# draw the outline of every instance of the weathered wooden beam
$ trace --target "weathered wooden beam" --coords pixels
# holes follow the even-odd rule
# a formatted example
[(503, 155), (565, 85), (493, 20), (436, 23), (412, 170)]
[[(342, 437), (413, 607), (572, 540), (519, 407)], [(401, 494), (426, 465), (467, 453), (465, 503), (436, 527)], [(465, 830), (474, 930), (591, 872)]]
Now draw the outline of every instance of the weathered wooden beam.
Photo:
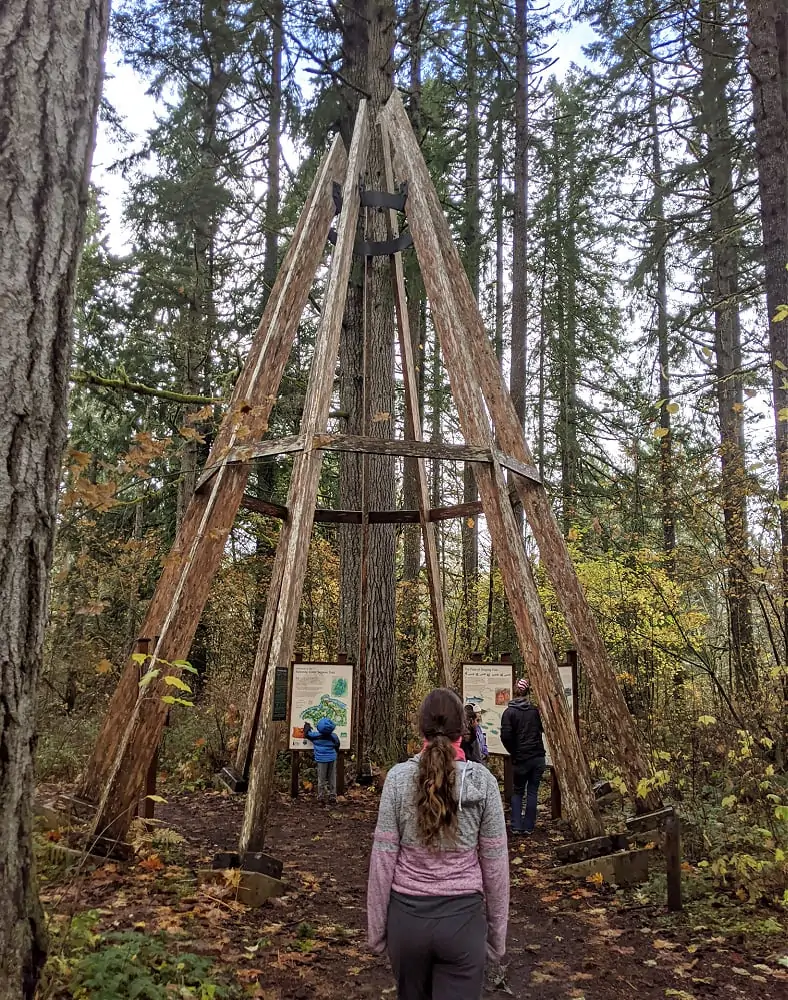
[(628, 818), (626, 822), (627, 829), (632, 833), (638, 833), (662, 830), (669, 819), (674, 816), (675, 811), (674, 806), (670, 805), (655, 811)]
[(680, 819), (674, 814), (666, 819), (664, 827), (664, 852), (666, 865), (667, 885), (667, 902), (669, 911), (674, 912), (682, 910), (683, 906), (682, 896), (681, 847)]
[[(612, 748), (632, 796), (642, 780), (651, 776), (651, 769), (641, 747), (635, 726), (580, 582), (544, 487), (515, 471), (514, 481), (527, 520), (538, 546), (541, 560), (556, 593), (581, 660), (588, 675), (596, 703), (610, 730)], [(479, 385), (492, 420), (498, 445), (508, 456), (532, 468), (534, 464), (496, 357), (436, 194), (431, 219), (435, 227), (436, 252), (446, 270), (447, 293), (452, 296), (468, 325), (464, 332), (465, 348), (472, 361)], [(383, 113), (392, 133), (396, 123), (395, 163), (404, 156), (398, 144), (402, 138), (407, 118), (400, 95), (395, 91)], [(655, 789), (642, 798), (636, 797), (636, 807), (645, 812), (662, 804)], [(415, 204), (410, 190), (408, 204)], [(412, 180), (403, 172), (401, 180)]]
[[(382, 113), (390, 137), (399, 178), (408, 182), (407, 213), (435, 326), (437, 330), (465, 438), (469, 444), (493, 449), (494, 443), (476, 368), (479, 346), (470, 334), (481, 322), (473, 295), (469, 304), (458, 299), (448, 273), (455, 268), (464, 273), (425, 162), (396, 90)], [(550, 634), (513, 512), (500, 464), (494, 459), (490, 465), (475, 464), (474, 473), (523, 654), (531, 666), (531, 678), (549, 737), (562, 756), (561, 785), (567, 818), (577, 837), (602, 835), (602, 824), (594, 799), (590, 775), (566, 702)], [(452, 253), (446, 252), (439, 234), (447, 235)]]
[[(334, 210), (333, 183), (345, 177), (346, 155), (338, 136), (320, 167), (262, 317), (248, 357), (208, 460), (216, 464), (237, 441), (240, 432), (255, 441), (267, 431), (268, 420), (306, 300), (323, 253)], [(194, 634), (247, 483), (249, 469), (240, 465), (220, 468), (209, 490), (193, 495), (142, 625), (143, 634), (159, 636), (154, 651), (155, 660), (174, 661), (188, 657)], [(108, 829), (122, 836), (129, 823), (134, 801), (139, 794), (165, 722), (167, 707), (160, 699), (169, 691), (160, 677), (143, 690), (139, 689), (137, 664), (129, 659), (110, 704), (103, 727), (81, 781), (80, 795), (98, 804), (94, 834)]]
[[(605, 647), (595, 618), (589, 606), (543, 485), (513, 471), (516, 489), (539, 549), (540, 557), (554, 588), (585, 670), (596, 702), (611, 731), (611, 745), (632, 795), (642, 780), (651, 776), (651, 768), (642, 750), (635, 726)], [(437, 227), (436, 236), (451, 292), (468, 323), (465, 335), (488, 411), (492, 418), (498, 447), (513, 459), (532, 467), (534, 463), (464, 270), (442, 212), (432, 220)], [(396, 118), (400, 128), (407, 119), (399, 94), (394, 92), (384, 113), (388, 121)], [(657, 790), (651, 790), (643, 797), (636, 797), (636, 807), (640, 812), (655, 809), (662, 805)], [(440, 203), (435, 195), (433, 207), (440, 211)]]
[[(322, 453), (312, 447), (313, 436), (325, 430), (328, 418), (359, 210), (359, 180), (369, 140), (368, 103), (363, 99), (359, 105), (349, 155), (336, 243), (332, 259), (306, 395), (301, 427), (306, 439), (306, 449), (295, 456), (288, 497), (289, 528), (283, 549), (285, 570), (268, 658), (269, 666), (288, 663), (292, 657), (320, 477)], [(271, 721), (275, 672), (270, 668), (266, 671), (240, 841), (240, 852), (263, 850), (270, 797), (274, 785), (275, 753), (275, 728)]]
[[(445, 687), (451, 688), (453, 680), (450, 651), (443, 598), (440, 565), (434, 524), (429, 517), (430, 502), (428, 481), (423, 457), (419, 456), (416, 463), (417, 473), (417, 499), (425, 556), (432, 621), (435, 634), (438, 664)], [(423, 441), (416, 370), (407, 303), (402, 254), (397, 252), (391, 259), (391, 266), (396, 316), (405, 394), (406, 429), (414, 445), (424, 445)], [(394, 175), (388, 135), (383, 125), (382, 140), (386, 188), (391, 193), (394, 189)], [(399, 234), (396, 212), (390, 209), (387, 214), (388, 237), (395, 240)], [(430, 442), (432, 450), (429, 457), (434, 458), (434, 444)]]
[(329, 451), (408, 457), (489, 463), (492, 459), (490, 449), (478, 448), (462, 444), (441, 443), (419, 440), (408, 440), (399, 438), (383, 439), (359, 435), (317, 435), (313, 447)]
[[(275, 622), (281, 596), (282, 584), (286, 569), (286, 555), (290, 526), (288, 521), (282, 524), (279, 536), (270, 579), (264, 615), (258, 642), (252, 674), (250, 680), (235, 759), (235, 773), (248, 785), (254, 742), (261, 721), (262, 699), (269, 663), (269, 656)], [(270, 717), (265, 724), (272, 723)]]
[[(426, 441), (419, 439), (412, 440), (399, 438), (383, 439), (364, 435), (332, 434), (325, 433), (314, 436), (312, 447), (319, 450), (424, 459), (485, 463), (490, 463), (494, 456), (503, 467), (540, 482), (537, 470), (505, 455), (497, 450), (456, 443)], [(233, 447), (223, 459), (225, 464), (250, 463), (258, 459), (303, 451), (304, 439), (302, 434)], [(219, 466), (207, 467), (198, 487), (217, 471)]]
[(612, 834), (614, 835), (594, 838), (588, 840), (561, 845), (555, 849), (556, 860), (564, 863), (586, 860), (623, 850), (629, 850), (631, 843), (631, 837), (626, 834)]
[(640, 849), (607, 855), (565, 865), (552, 869), (552, 874), (556, 877), (587, 878), (597, 873), (603, 874), (605, 881), (622, 886), (645, 882), (648, 878), (651, 850)]
[(218, 471), (222, 464), (228, 464), (251, 463), (257, 459), (293, 453), (303, 450), (303, 439), (299, 434), (282, 438), (264, 440), (253, 445), (247, 444), (238, 445), (228, 450), (222, 458), (215, 465), (208, 459), (196, 487), (198, 491), (204, 487)]

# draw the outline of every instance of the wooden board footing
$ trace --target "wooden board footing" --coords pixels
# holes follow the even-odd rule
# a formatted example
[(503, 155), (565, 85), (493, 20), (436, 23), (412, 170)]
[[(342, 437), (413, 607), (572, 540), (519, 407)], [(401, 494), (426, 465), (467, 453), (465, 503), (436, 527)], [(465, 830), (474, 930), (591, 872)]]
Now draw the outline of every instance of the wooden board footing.
[[(241, 870), (238, 874), (238, 882), (234, 886), (235, 898), (243, 904), (254, 907), (262, 905), (267, 899), (284, 895), (286, 891), (285, 883), (264, 873)], [(209, 869), (204, 869), (197, 872), (198, 882), (202, 885), (213, 885), (226, 886), (230, 884), (224, 872), (219, 870)]]
[(554, 875), (576, 878), (587, 878), (600, 872), (606, 881), (618, 885), (626, 885), (642, 883), (648, 879), (650, 850), (640, 849), (599, 857), (561, 866), (553, 870)]
[(283, 861), (261, 852), (219, 852), (214, 857), (212, 863), (212, 870), (218, 870), (235, 869), (239, 868), (245, 871), (262, 873), (276, 879), (281, 879), (283, 868)]

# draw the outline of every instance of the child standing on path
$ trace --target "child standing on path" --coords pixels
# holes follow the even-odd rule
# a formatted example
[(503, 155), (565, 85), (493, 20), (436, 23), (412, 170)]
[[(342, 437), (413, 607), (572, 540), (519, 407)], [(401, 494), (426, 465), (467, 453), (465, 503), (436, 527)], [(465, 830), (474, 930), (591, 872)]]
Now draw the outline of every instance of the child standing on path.
[(337, 800), (336, 779), (336, 764), (340, 741), (335, 732), (335, 723), (325, 716), (318, 721), (317, 728), (313, 729), (307, 720), (304, 724), (304, 737), (312, 742), (314, 751), (314, 758), (317, 765), (318, 777), (318, 803), (327, 800), (334, 804)]
[(420, 708), (420, 729), (425, 741), (420, 754), (388, 771), (382, 794), (370, 865), (367, 900), (369, 944), (378, 955), (387, 950), (397, 982), (399, 1000), (481, 1000), (486, 960), (498, 963), (504, 957), (509, 905), (509, 868), (504, 814), (497, 781), (483, 765), (465, 760), (460, 744), (464, 729), (463, 705), (455, 693), (446, 688), (430, 692)]

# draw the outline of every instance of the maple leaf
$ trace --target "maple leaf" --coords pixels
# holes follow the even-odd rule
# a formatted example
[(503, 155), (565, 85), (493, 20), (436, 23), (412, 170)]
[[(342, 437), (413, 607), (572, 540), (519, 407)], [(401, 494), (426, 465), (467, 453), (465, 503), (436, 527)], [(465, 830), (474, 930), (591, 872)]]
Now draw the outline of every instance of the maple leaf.
[(97, 664), (95, 669), (97, 674), (104, 675), (112, 672), (114, 668), (112, 663), (109, 659), (104, 658)]
[(165, 868), (165, 865), (158, 854), (151, 854), (150, 856), (139, 863), (139, 867), (150, 872), (156, 872)]

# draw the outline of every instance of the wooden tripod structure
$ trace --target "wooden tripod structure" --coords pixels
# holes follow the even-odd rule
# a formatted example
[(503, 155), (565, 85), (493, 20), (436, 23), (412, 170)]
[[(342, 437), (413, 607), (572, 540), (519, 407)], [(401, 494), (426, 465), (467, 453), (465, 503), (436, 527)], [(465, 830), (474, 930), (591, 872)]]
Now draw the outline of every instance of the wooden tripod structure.
[[(438, 658), (445, 684), (452, 685), (433, 522), (441, 513), (429, 510), (425, 457), (453, 457), (471, 462), (523, 654), (554, 753), (560, 758), (559, 780), (567, 819), (577, 837), (596, 837), (602, 830), (585, 759), (565, 700), (550, 635), (513, 510), (504, 470), (508, 472), (563, 610), (601, 713), (607, 720), (622, 774), (632, 793), (650, 774), (629, 712), (524, 437), (433, 184), (398, 93), (394, 92), (376, 124), (370, 123), (368, 105), (361, 101), (348, 154), (338, 136), (320, 165), (223, 422), (147, 612), (142, 634), (157, 637), (142, 685), (137, 661), (127, 663), (81, 784), (80, 797), (96, 805), (93, 836), (123, 838), (159, 743), (167, 712), (168, 675), (176, 674), (190, 646), (238, 508), (242, 505), (251, 461), (265, 454), (294, 453), (293, 468), (235, 764), (236, 773), (249, 781), (240, 847), (243, 853), (262, 849), (275, 763), (275, 728), (271, 720), (276, 666), (288, 665), (292, 657), (324, 451), (333, 449), (414, 456), (418, 465), (418, 519), (422, 527)], [(434, 446), (422, 440), (401, 255), (391, 255), (399, 338), (405, 382), (407, 440), (394, 441), (326, 434), (343, 316), (361, 202), (360, 186), (372, 127), (381, 128), (388, 191), (393, 192), (395, 177), (408, 185), (405, 209), (466, 444)], [(262, 441), (301, 315), (323, 254), (336, 208), (334, 190), (339, 184), (343, 195), (299, 436), (281, 441)], [(642, 811), (659, 808), (659, 796), (652, 789), (636, 801)], [(396, 212), (388, 207), (389, 235), (396, 238)]]

